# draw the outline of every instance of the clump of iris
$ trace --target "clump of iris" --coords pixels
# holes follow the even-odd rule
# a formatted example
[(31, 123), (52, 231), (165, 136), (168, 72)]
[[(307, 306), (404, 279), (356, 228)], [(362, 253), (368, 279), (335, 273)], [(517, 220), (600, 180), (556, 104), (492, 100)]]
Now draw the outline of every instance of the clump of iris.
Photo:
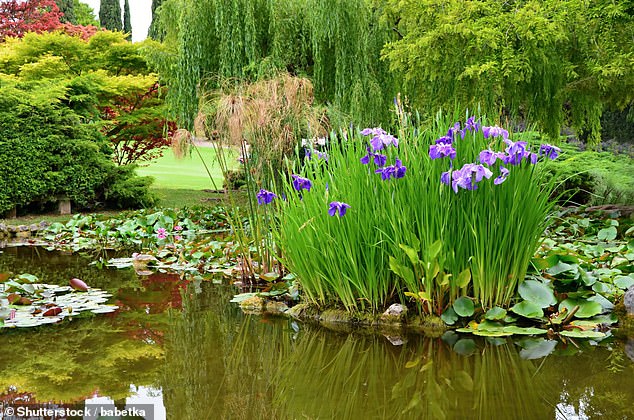
[[(549, 159), (553, 160), (558, 157), (561, 150), (557, 147), (549, 144), (541, 144), (538, 154), (531, 152), (526, 141), (510, 141), (508, 131), (498, 126), (482, 126), (479, 121), (475, 121), (474, 117), (470, 117), (461, 130), (461, 122), (456, 122), (448, 131), (446, 135), (439, 138), (429, 148), (429, 157), (433, 160), (448, 157), (452, 162), (449, 169), (441, 174), (441, 183), (451, 186), (454, 192), (458, 193), (459, 188), (470, 190), (476, 190), (479, 182), (492, 177), (493, 173), (488, 167), (493, 166), (499, 158), (502, 164), (498, 168), (499, 174), (494, 180), (494, 185), (500, 185), (506, 180), (510, 173), (509, 169), (503, 165), (517, 166), (526, 161), (532, 164), (536, 164), (541, 156), (545, 156)], [(453, 170), (453, 160), (458, 156), (454, 143), (458, 133), (463, 141), (467, 132), (476, 132), (481, 131), (485, 139), (493, 139), (501, 137), (506, 147), (504, 151), (496, 151), (489, 149), (482, 150), (479, 154), (478, 159), (480, 163), (467, 163), (457, 170)]]

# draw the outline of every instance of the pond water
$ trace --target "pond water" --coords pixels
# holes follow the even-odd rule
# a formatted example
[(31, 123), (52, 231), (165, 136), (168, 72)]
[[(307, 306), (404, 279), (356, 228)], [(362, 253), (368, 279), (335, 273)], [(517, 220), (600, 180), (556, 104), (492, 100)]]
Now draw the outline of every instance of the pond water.
[(155, 419), (354, 419), (429, 418), (537, 419), (634, 418), (634, 339), (612, 337), (599, 344), (580, 340), (564, 344), (542, 339), (522, 338), (478, 340), (452, 334), (433, 339), (419, 336), (390, 336), (336, 332), (308, 326), (281, 318), (247, 315), (228, 302), (236, 291), (228, 285), (196, 282), (175, 274), (136, 275), (133, 270), (100, 270), (89, 264), (92, 259), (34, 248), (5, 248), (0, 256), (0, 272), (28, 272), (48, 283), (66, 284), (71, 277), (83, 278), (89, 285), (111, 291), (119, 312), (32, 329), (0, 329), (0, 402), (25, 401), (64, 404), (102, 403), (124, 408), (128, 404), (154, 404)]

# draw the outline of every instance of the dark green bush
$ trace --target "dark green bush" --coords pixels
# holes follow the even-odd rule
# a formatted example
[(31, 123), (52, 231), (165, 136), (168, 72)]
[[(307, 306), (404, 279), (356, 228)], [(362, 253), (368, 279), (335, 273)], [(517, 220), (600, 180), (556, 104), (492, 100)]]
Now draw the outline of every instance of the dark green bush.
[(3, 87), (0, 82), (0, 183), (0, 214), (14, 207), (24, 206), (34, 203), (55, 201), (60, 196), (68, 196), (76, 207), (90, 207), (99, 202), (110, 200), (118, 207), (124, 202), (133, 203), (137, 206), (148, 201), (148, 180), (134, 180), (133, 171), (118, 171), (111, 159), (111, 150), (106, 140), (95, 125), (83, 122), (73, 111), (52, 101), (39, 101), (35, 95), (10, 87)]
[(154, 194), (150, 192), (149, 187), (154, 180), (150, 177), (142, 177), (136, 176), (134, 172), (135, 166), (131, 165), (127, 166), (120, 166), (114, 167), (105, 185), (104, 194), (104, 198), (110, 207), (122, 209), (127, 208), (131, 208), (150, 207), (156, 204), (157, 198)]
[(564, 151), (558, 160), (554, 161), (550, 167), (550, 171), (557, 179), (560, 184), (554, 193), (560, 197), (560, 204), (574, 205), (627, 204), (634, 204), (634, 160), (626, 155), (616, 155), (610, 152), (578, 151), (574, 146), (564, 145)]

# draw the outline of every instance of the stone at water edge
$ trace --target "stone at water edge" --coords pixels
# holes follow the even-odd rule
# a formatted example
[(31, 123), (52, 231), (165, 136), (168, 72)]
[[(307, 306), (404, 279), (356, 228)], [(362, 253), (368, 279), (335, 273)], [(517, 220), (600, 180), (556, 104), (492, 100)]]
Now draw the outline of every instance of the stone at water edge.
[(69, 283), (72, 288), (79, 291), (88, 291), (89, 287), (85, 282), (77, 278), (72, 278)]
[(407, 312), (407, 307), (401, 304), (393, 304), (381, 315), (381, 319), (386, 322), (390, 322), (399, 323), (403, 321)]
[(623, 302), (626, 310), (627, 315), (631, 317), (634, 317), (634, 285), (629, 287), (627, 291), (625, 293)]
[(634, 362), (634, 337), (630, 337), (628, 340), (628, 341), (625, 346), (625, 352), (628, 357)]

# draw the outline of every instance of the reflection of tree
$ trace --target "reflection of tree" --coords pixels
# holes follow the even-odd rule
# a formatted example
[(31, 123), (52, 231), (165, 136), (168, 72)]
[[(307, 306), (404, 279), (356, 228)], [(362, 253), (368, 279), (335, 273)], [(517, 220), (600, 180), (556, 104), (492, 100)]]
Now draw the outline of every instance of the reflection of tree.
[(158, 372), (163, 356), (163, 350), (158, 346), (131, 340), (126, 336), (115, 319), (101, 317), (42, 327), (36, 329), (3, 331), (0, 343), (0, 390), (6, 390), (10, 387), (16, 387), (21, 391), (28, 391), (39, 401), (73, 402), (80, 401), (96, 392), (114, 399), (126, 398), (129, 394), (131, 382), (140, 385), (154, 385), (157, 381)]
[(603, 347), (586, 345), (579, 351), (570, 343), (571, 348), (575, 354), (570, 357), (550, 358), (546, 359), (542, 368), (549, 377), (549, 381), (558, 383), (560, 403), (569, 406), (575, 410), (576, 414), (583, 413), (590, 418), (625, 419), (634, 419), (634, 364), (625, 356), (622, 342), (615, 341), (611, 344), (612, 350)]
[(71, 277), (82, 278), (91, 286), (109, 290), (114, 296), (113, 301), (122, 308), (116, 314), (100, 315), (90, 319), (75, 320), (33, 329), (0, 330), (0, 394), (10, 386), (18, 387), (18, 392), (28, 392), (39, 401), (50, 400), (60, 402), (79, 401), (97, 391), (101, 395), (106, 395), (116, 400), (130, 396), (130, 384), (156, 386), (163, 358), (162, 341), (169, 317), (163, 312), (166, 307), (181, 307), (180, 288), (183, 282), (179, 275), (156, 274), (138, 279), (133, 270), (101, 270), (89, 265), (92, 259), (56, 252), (49, 252), (39, 248), (7, 248), (0, 256), (0, 272), (11, 271), (15, 273), (27, 272), (37, 275), (44, 282), (66, 284)]

